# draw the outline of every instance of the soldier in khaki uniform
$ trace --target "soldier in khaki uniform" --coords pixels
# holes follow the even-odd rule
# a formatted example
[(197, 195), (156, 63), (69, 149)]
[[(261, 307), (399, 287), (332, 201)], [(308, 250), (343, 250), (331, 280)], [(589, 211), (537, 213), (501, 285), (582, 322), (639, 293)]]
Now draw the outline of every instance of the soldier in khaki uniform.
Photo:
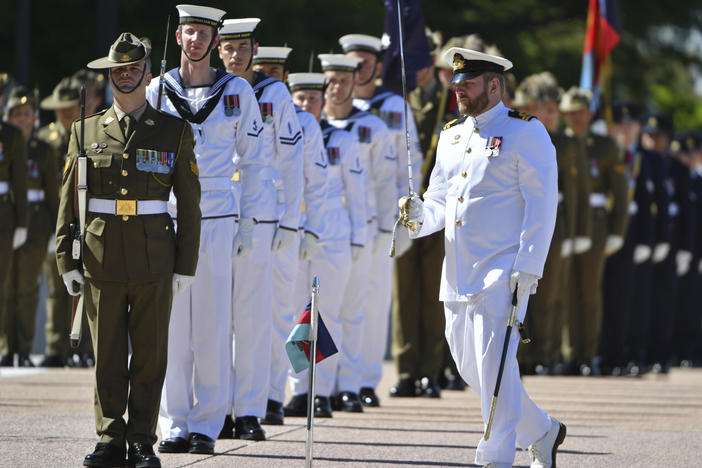
[(533, 338), (533, 345), (520, 347), (518, 352), (522, 374), (548, 374), (554, 364), (562, 360), (560, 355), (562, 327), (565, 322), (561, 298), (563, 287), (567, 284), (568, 274), (573, 247), (573, 238), (577, 235), (578, 217), (590, 219), (589, 190), (589, 179), (578, 174), (585, 174), (585, 160), (577, 158), (577, 146), (575, 140), (559, 130), (559, 114), (558, 105), (562, 92), (552, 74), (548, 72), (530, 75), (520, 85), (515, 94), (514, 106), (520, 110), (536, 116), (545, 126), (556, 149), (558, 169), (558, 208), (555, 228), (544, 269), (546, 273), (540, 282), (536, 293), (529, 304), (529, 309), (533, 311), (529, 316), (531, 320), (530, 327)]
[[(10, 124), (0, 122), (0, 218), (2, 222), (0, 226), (0, 260), (0, 330), (4, 328), (2, 320), (7, 285), (6, 281), (9, 275), (12, 263), (13, 251), (26, 242), (28, 218), (26, 166), (26, 146), (20, 130)], [(9, 75), (5, 73), (0, 73), (0, 107), (4, 98), (4, 89), (10, 81)], [(0, 361), (0, 366), (12, 366), (14, 362), (14, 355), (3, 355)]]
[(99, 109), (102, 109), (103, 99), (105, 87), (105, 80), (103, 75), (88, 69), (81, 69), (74, 73), (71, 78), (76, 82), (86, 87), (86, 96), (85, 109), (86, 115), (94, 113)]
[(573, 263), (574, 268), (571, 286), (571, 303), (569, 311), (568, 326), (571, 351), (569, 358), (583, 375), (599, 374), (596, 356), (602, 322), (602, 280), (605, 258), (618, 250), (623, 245), (628, 219), (628, 183), (625, 164), (621, 152), (610, 137), (590, 133), (589, 128), (593, 115), (590, 109), (590, 94), (573, 86), (564, 96), (560, 104), (560, 109), (568, 126), (566, 132), (584, 144), (588, 159), (591, 188), (589, 199), (592, 210), (592, 247), (584, 253), (575, 252)]
[[(161, 467), (152, 447), (157, 438), (155, 432), (163, 381), (165, 377), (170, 310), (173, 297), (191, 282), (197, 265), (200, 231), (200, 188), (191, 127), (181, 119), (158, 112), (145, 101), (145, 90), (150, 80), (150, 42), (124, 32), (112, 46), (108, 56), (91, 62), (88, 68), (109, 70), (109, 79), (115, 98), (114, 105), (105, 111), (87, 117), (84, 122), (87, 157), (88, 198), (82, 262), (73, 258), (70, 225), (77, 220), (74, 203), (80, 123), (74, 123), (64, 173), (57, 227), (57, 259), (59, 270), (70, 294), (77, 295), (83, 290), (86, 314), (90, 325), (96, 357), (95, 420), (99, 441), (94, 452), (84, 459), (85, 466), (122, 466), (125, 462), (125, 442), (129, 444), (128, 463), (137, 467)], [(177, 200), (177, 234), (166, 207), (171, 188)], [(128, 340), (132, 346), (132, 356), (128, 360)], [(127, 423), (123, 416), (126, 409), (129, 416)]]
[(58, 182), (56, 176), (56, 158), (52, 148), (33, 134), (35, 122), (38, 96), (21, 86), (12, 89), (5, 112), (6, 120), (20, 129), (27, 142), (27, 166), (28, 188), (27, 194), (29, 217), (27, 241), (15, 251), (12, 261), (12, 272), (8, 279), (8, 284), (2, 333), (3, 355), (19, 354), (19, 366), (33, 366), (29, 357), (34, 335), (36, 312), (39, 296), (39, 285), (42, 263), (46, 255), (47, 244), (55, 229), (58, 206)]
[[(50, 240), (44, 266), (49, 294), (47, 299), (46, 308), (47, 314), (45, 327), (46, 339), (45, 357), (39, 366), (45, 367), (62, 367), (66, 364), (70, 354), (69, 339), (71, 308), (72, 301), (58, 272), (55, 257), (55, 242)], [(51, 95), (41, 101), (40, 108), (46, 110), (53, 110), (56, 116), (56, 120), (38, 130), (37, 138), (49, 144), (54, 151), (57, 185), (61, 180), (61, 171), (65, 165), (65, 160), (69, 141), (71, 124), (80, 116), (79, 101), (79, 86), (77, 82), (69, 78), (64, 78), (54, 89)], [(89, 339), (85, 339), (76, 351), (78, 355), (85, 354), (84, 365), (88, 364), (88, 356), (92, 354), (89, 343)], [(85, 337), (89, 336), (88, 325), (84, 324), (83, 333)], [(79, 356), (76, 361), (81, 364)]]

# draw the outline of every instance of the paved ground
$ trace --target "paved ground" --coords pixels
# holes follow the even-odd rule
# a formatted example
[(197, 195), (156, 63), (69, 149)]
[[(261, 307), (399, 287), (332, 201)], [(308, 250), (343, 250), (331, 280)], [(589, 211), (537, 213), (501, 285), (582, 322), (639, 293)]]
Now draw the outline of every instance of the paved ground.
[[(641, 379), (533, 377), (524, 379), (531, 396), (548, 411), (568, 425), (568, 435), (558, 457), (558, 467), (702, 467), (702, 369), (674, 369), (667, 378), (645, 377)], [(477, 398), (472, 392), (444, 392), (441, 399), (391, 399), (385, 396), (396, 378), (389, 362), (379, 392), (384, 406), (355, 415), (336, 413), (332, 420), (318, 420), (315, 430), (315, 467), (403, 466), (472, 467), (475, 447), (483, 430)], [(2, 368), (0, 372), (0, 461), (1, 467), (78, 467), (95, 442), (92, 412), (92, 373), (87, 370), (45, 370), (23, 371)], [(304, 467), (305, 428), (303, 418), (289, 418), (285, 426), (267, 426), (268, 442), (219, 441), (215, 456), (162, 455), (163, 466), (228, 467)], [(514, 466), (528, 466), (528, 454), (518, 450)]]

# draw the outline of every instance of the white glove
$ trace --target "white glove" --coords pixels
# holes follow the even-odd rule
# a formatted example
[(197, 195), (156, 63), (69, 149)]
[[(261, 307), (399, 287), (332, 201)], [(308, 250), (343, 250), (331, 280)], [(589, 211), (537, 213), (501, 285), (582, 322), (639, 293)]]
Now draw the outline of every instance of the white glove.
[(416, 195), (406, 196), (399, 199), (398, 204), (400, 210), (400, 214), (403, 225), (413, 232), (420, 228), (423, 222), (424, 212), (423, 203), (420, 197)]
[(271, 251), (274, 253), (284, 250), (290, 246), (298, 235), (299, 235), (297, 230), (292, 230), (282, 227), (278, 227), (276, 230), (271, 247)]
[(409, 236), (409, 231), (405, 229), (400, 229), (396, 231), (395, 257), (396, 258), (400, 257), (410, 249), (412, 245), (412, 241)]
[(23, 227), (18, 227), (14, 229), (13, 244), (13, 249), (17, 249), (25, 243), (27, 239), (27, 228)]
[(252, 218), (243, 218), (239, 220), (238, 231), (234, 238), (233, 247), (233, 256), (240, 257), (244, 257), (252, 251), (253, 245), (252, 231), (253, 231), (254, 222)]
[(174, 273), (172, 283), (173, 296), (175, 296), (186, 290), (192, 283), (194, 279), (194, 276), (190, 276), (182, 275)]
[(300, 262), (304, 262), (308, 260), (316, 253), (319, 248), (318, 243), (318, 238), (310, 232), (306, 232), (300, 244), (299, 259)]
[(379, 231), (374, 243), (373, 254), (375, 255), (386, 254), (390, 248), (392, 240), (392, 232), (387, 232)]
[(650, 246), (645, 244), (640, 244), (635, 246), (633, 254), (633, 260), (635, 264), (639, 264), (643, 263), (648, 260), (651, 256), (652, 250)]
[(654, 263), (659, 263), (667, 257), (670, 250), (670, 243), (658, 243), (654, 248), (653, 252), (652, 259)]
[(47, 247), (47, 253), (50, 254), (54, 254), (56, 251), (56, 238), (55, 234), (52, 234), (48, 242)]
[(690, 265), (692, 258), (692, 252), (685, 250), (679, 250), (676, 254), (676, 260), (677, 276), (684, 276), (690, 269)]
[(358, 260), (361, 254), (364, 247), (365, 246), (351, 244), (351, 251), (352, 261), (354, 262)]
[(606, 239), (605, 250), (605, 255), (608, 256), (613, 254), (617, 252), (623, 246), (624, 242), (623, 237), (616, 235), (608, 235)]
[(562, 240), (561, 249), (561, 256), (562, 258), (566, 258), (572, 255), (574, 246), (574, 242), (573, 239), (567, 239), (563, 241)]
[(63, 280), (68, 292), (72, 296), (77, 296), (82, 293), (84, 284), (84, 278), (82, 274), (76, 269), (68, 272), (62, 275)]
[(576, 237), (574, 240), (573, 250), (575, 254), (580, 254), (585, 252), (589, 250), (592, 246), (592, 240), (588, 237)]
[(510, 277), (510, 290), (513, 294), (517, 287), (517, 294), (518, 304), (522, 303), (525, 296), (535, 293), (538, 280), (538, 276), (526, 272), (518, 271), (513, 271)]

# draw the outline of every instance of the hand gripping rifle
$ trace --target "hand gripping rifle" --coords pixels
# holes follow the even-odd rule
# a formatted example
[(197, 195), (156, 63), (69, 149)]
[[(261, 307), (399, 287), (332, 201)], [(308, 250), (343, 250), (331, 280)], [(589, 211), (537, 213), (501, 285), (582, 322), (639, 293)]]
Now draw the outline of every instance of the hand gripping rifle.
[(167, 47), (169, 35), (170, 21), (170, 16), (169, 14), (167, 21), (166, 38), (165, 36), (164, 46), (163, 57), (161, 61), (161, 65), (159, 83), (159, 87), (157, 101), (157, 110), (160, 111), (161, 109), (162, 96), (163, 92), (164, 81), (164, 77), (166, 69), (167, 60), (166, 59)]
[[(407, 155), (408, 176), (409, 188), (408, 193), (409, 197), (416, 196), (413, 190), (413, 175), (410, 146), (410, 136), (407, 115), (408, 114), (406, 75), (404, 56), (402, 17), (402, 10), (400, 0), (397, 1), (399, 37), (400, 49), (402, 86), (404, 106), (404, 120)], [(401, 215), (396, 222), (393, 228), (392, 239), (389, 255), (392, 258), (395, 254), (395, 236), (398, 225), (404, 217)]]
[[(75, 174), (73, 203), (74, 213), (78, 212), (78, 227), (73, 229), (72, 259), (78, 260), (79, 266), (79, 271), (83, 272), (82, 263), (82, 251), (86, 217), (87, 185), (87, 158), (84, 141), (85, 106), (86, 92), (85, 86), (82, 86), (80, 94), (80, 127), (79, 150), (77, 158)], [(84, 308), (84, 292), (78, 296), (74, 296), (73, 300), (71, 326), (70, 341), (71, 346), (75, 348), (79, 345), (81, 338), (82, 320)]]

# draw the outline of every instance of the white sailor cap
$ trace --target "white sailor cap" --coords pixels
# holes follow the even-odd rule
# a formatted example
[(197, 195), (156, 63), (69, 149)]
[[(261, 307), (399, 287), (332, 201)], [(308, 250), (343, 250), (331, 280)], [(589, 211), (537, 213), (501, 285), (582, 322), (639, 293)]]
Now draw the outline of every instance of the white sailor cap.
[(259, 46), (257, 54), (253, 58), (253, 64), (259, 64), (263, 63), (270, 64), (285, 64), (292, 49), (288, 47), (267, 47)]
[(316, 90), (323, 91), (325, 84), (325, 77), (323, 73), (294, 73), (288, 75), (287, 82), (291, 92), (302, 90)]
[(357, 70), (363, 59), (359, 57), (349, 56), (341, 54), (320, 54), (318, 57), (321, 63), (322, 69), (324, 71), (344, 71), (353, 72)]
[(228, 19), (224, 20), (223, 25), (220, 31), (220, 37), (222, 41), (229, 40), (245, 39), (253, 37), (255, 29), (262, 19), (258, 18), (241, 18), (239, 19)]
[(382, 50), (382, 46), (381, 39), (373, 36), (361, 34), (349, 34), (341, 37), (338, 41), (345, 53), (353, 51), (364, 51), (376, 54)]
[(224, 10), (210, 7), (184, 4), (176, 6), (179, 14), (179, 24), (195, 23), (208, 25), (217, 28), (221, 27), (222, 19), (226, 13)]
[(453, 47), (444, 52), (442, 59), (453, 67), (453, 78), (450, 83), (455, 83), (474, 78), (484, 73), (488, 72), (501, 73), (512, 68), (512, 62), (504, 58), (468, 49)]

